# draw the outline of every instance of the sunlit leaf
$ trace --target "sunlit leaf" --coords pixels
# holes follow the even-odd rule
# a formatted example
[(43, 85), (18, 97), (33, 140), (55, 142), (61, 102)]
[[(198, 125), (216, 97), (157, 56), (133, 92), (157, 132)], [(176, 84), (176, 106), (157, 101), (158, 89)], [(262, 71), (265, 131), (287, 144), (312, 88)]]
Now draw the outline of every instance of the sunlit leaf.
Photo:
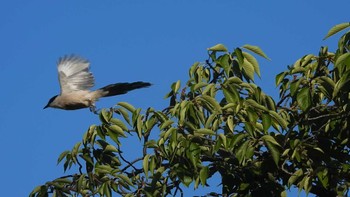
[(227, 140), (226, 136), (222, 133), (221, 133), (218, 135), (221, 140), (223, 145), (226, 150), (227, 148)]
[(317, 176), (319, 180), (322, 184), (324, 188), (328, 188), (329, 184), (328, 173), (328, 169), (326, 168), (322, 169), (324, 170), (319, 170), (317, 174)]
[(254, 108), (257, 109), (265, 111), (268, 111), (266, 107), (256, 102), (255, 100), (251, 99), (247, 99), (246, 101), (245, 99), (245, 104)]
[(221, 108), (218, 102), (213, 98), (207, 95), (203, 95), (200, 97), (198, 98), (201, 99), (205, 101), (211, 105), (215, 111), (220, 112), (221, 112)]
[(57, 164), (58, 164), (62, 161), (64, 157), (67, 157), (65, 156), (71, 152), (69, 151), (65, 151), (61, 153), (58, 159)]
[(227, 52), (228, 51), (226, 47), (222, 44), (218, 44), (214, 46), (207, 49), (208, 51), (212, 51)]
[(122, 128), (122, 130), (127, 131), (128, 129), (124, 123), (120, 120), (115, 118), (113, 118), (109, 121), (112, 123)]
[(247, 76), (249, 79), (254, 81), (254, 68), (252, 64), (248, 61), (245, 59), (244, 59), (242, 67), (243, 67), (243, 71)]
[(174, 123), (174, 121), (172, 120), (167, 120), (161, 124), (160, 129), (162, 130), (170, 126), (172, 126), (170, 125)]
[(235, 125), (233, 121), (233, 116), (231, 115), (227, 117), (227, 125), (229, 128), (232, 133), (234, 131), (234, 127)]
[(348, 21), (347, 23), (343, 23), (336, 25), (331, 28), (327, 34), (324, 39), (326, 39), (331, 36), (349, 27), (350, 27), (350, 23)]
[(121, 136), (126, 137), (126, 136), (122, 128), (117, 125), (112, 125), (108, 127), (108, 129), (117, 134)]
[(293, 173), (293, 176), (292, 174), (288, 181), (288, 185), (289, 187), (295, 183), (303, 174), (303, 170), (301, 169), (299, 169)]
[(244, 57), (245, 57), (248, 62), (251, 63), (251, 64), (254, 68), (254, 70), (260, 78), (261, 74), (260, 76), (260, 70), (258, 62), (255, 57), (250, 54), (246, 52), (242, 52)]
[(128, 110), (129, 112), (133, 113), (135, 110), (135, 108), (130, 104), (126, 102), (120, 102), (116, 105), (118, 105)]
[(209, 135), (213, 135), (216, 133), (212, 130), (203, 128), (201, 129), (199, 129), (195, 130), (196, 135), (197, 134)]
[(299, 78), (301, 79), (297, 79), (290, 84), (290, 91), (292, 96), (294, 96), (297, 92), (299, 89), (300, 83), (306, 79), (302, 78)]
[(271, 116), (268, 114), (264, 114), (266, 113), (262, 114), (262, 122), (264, 131), (267, 132), (271, 125)]
[(144, 156), (143, 163), (143, 168), (146, 178), (148, 178), (149, 164), (149, 159), (151, 155), (148, 154)]
[(117, 174), (116, 177), (122, 180), (126, 183), (131, 186), (133, 186), (132, 182), (131, 181), (126, 175), (122, 174)]
[(206, 184), (206, 181), (208, 177), (209, 173), (209, 169), (206, 165), (205, 167), (202, 167), (200, 171), (200, 175), (199, 178), (200, 176), (200, 181), (203, 186), (207, 185)]
[(109, 123), (110, 119), (112, 118), (112, 114), (111, 112), (104, 109), (102, 109), (99, 115), (99, 117), (101, 121), (101, 122), (105, 123)]
[(311, 95), (310, 91), (308, 87), (305, 87), (301, 89), (297, 95), (297, 100), (298, 106), (299, 106), (301, 110), (305, 111), (309, 109), (311, 105), (312, 99), (311, 100)]
[(249, 45), (247, 44), (243, 46), (242, 47), (255, 53), (269, 60), (270, 60), (264, 52), (257, 46)]
[(116, 112), (121, 114), (126, 122), (129, 124), (131, 124), (128, 112), (123, 108), (118, 108), (116, 111)]
[(337, 58), (337, 59), (335, 63), (335, 67), (339, 67), (341, 65), (345, 64), (349, 65), (350, 61), (350, 53), (346, 53), (341, 55)]
[(112, 152), (118, 152), (118, 149), (114, 146), (110, 144), (109, 144), (105, 147), (105, 151)]
[(181, 85), (181, 83), (179, 79), (178, 81), (172, 84), (172, 89), (174, 93), (177, 93)]
[(350, 70), (347, 71), (347, 72), (343, 74), (343, 75), (337, 83), (335, 84), (332, 96), (334, 99), (337, 95), (338, 97), (338, 93), (346, 92), (348, 91), (344, 91), (343, 88), (349, 88), (350, 78)]
[(223, 92), (227, 102), (230, 103), (235, 103), (239, 101), (240, 95), (239, 97), (239, 92), (237, 91), (235, 87), (222, 87)]
[(274, 111), (270, 110), (269, 113), (273, 119), (277, 121), (282, 128), (286, 129), (287, 127), (287, 121), (282, 118), (279, 114)]
[(286, 76), (287, 72), (282, 72), (280, 73), (276, 76), (275, 81), (276, 86), (280, 85), (280, 84), (284, 78)]

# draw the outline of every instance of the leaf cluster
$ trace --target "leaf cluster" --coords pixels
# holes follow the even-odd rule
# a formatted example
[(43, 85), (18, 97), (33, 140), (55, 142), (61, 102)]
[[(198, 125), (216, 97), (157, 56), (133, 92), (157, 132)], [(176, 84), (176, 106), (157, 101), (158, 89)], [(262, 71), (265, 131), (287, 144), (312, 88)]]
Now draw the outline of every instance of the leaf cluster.
[[(327, 47), (321, 47), (318, 55), (308, 54), (299, 59), (285, 71), (276, 76), (276, 83), (280, 91), (280, 97), (277, 102), (254, 83), (254, 76), (260, 77), (260, 67), (254, 55), (269, 59), (259, 47), (250, 45), (234, 48), (231, 53), (222, 43), (208, 48), (208, 59), (203, 62), (196, 62), (189, 69), (189, 79), (183, 86), (180, 81), (174, 82), (165, 97), (169, 100), (169, 106), (162, 110), (136, 108), (129, 103), (121, 102), (109, 110), (102, 110), (99, 116), (102, 124), (90, 126), (79, 143), (70, 150), (63, 152), (58, 159), (63, 165), (65, 171), (78, 166), (77, 172), (48, 182), (34, 189), (29, 196), (96, 196), (110, 196), (114, 193), (125, 196), (184, 196), (183, 187), (217, 187), (208, 184), (208, 180), (217, 173), (221, 178), (222, 191), (218, 193), (212, 192), (206, 196), (286, 196), (286, 190), (293, 186), (320, 196), (346, 196), (350, 185), (349, 143), (350, 87), (350, 34), (348, 31), (340, 38), (337, 51), (333, 53), (328, 51)], [(142, 147), (134, 160), (127, 160), (121, 148), (121, 139), (137, 136)], [(326, 38), (350, 26), (346, 23), (332, 28)]]

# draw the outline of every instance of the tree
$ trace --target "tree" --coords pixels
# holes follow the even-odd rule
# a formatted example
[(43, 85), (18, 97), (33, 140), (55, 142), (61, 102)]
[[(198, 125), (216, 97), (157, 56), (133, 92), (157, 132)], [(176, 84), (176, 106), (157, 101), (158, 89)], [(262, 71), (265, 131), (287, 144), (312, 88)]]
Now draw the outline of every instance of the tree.
[[(307, 193), (312, 193), (318, 196), (344, 196), (348, 194), (350, 183), (350, 157), (349, 153), (350, 141), (350, 30), (340, 38), (336, 52), (329, 52), (327, 48), (322, 46), (318, 55), (308, 54), (299, 59), (285, 71), (276, 76), (276, 83), (280, 91), (280, 99), (275, 100), (254, 83), (254, 74), (260, 76), (259, 64), (252, 53), (269, 59), (258, 46), (245, 45), (230, 52), (221, 43), (208, 49), (208, 60), (195, 63), (189, 68), (189, 81), (182, 87), (179, 80), (171, 85), (171, 90), (166, 96), (170, 102), (169, 106), (161, 111), (150, 108), (144, 110), (136, 108), (125, 102), (118, 103), (116, 107), (102, 110), (99, 116), (101, 125), (92, 125), (84, 135), (82, 141), (76, 144), (72, 150), (62, 152), (57, 161), (62, 162), (65, 171), (74, 166), (78, 167), (77, 172), (55, 179), (35, 188), (30, 196), (72, 196), (112, 196), (112, 192), (127, 196), (147, 196), (184, 195), (181, 187), (193, 184), (194, 188), (201, 186), (208, 187), (207, 180), (217, 173), (221, 176), (222, 192), (218, 194), (213, 192), (207, 196), (286, 196), (286, 189), (295, 186)], [(131, 161), (126, 160), (121, 149), (120, 138), (129, 138), (136, 135), (143, 146), (139, 157)], [(327, 38), (342, 30), (350, 27), (350, 22), (333, 26), (325, 38)]]

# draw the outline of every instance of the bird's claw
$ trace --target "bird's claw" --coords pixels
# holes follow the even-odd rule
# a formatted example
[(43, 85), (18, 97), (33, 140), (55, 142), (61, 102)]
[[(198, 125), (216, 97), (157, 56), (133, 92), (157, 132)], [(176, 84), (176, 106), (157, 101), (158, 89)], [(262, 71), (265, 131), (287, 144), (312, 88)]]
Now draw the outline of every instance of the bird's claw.
[(91, 105), (89, 109), (90, 109), (91, 112), (97, 115), (99, 114), (100, 109), (97, 109), (95, 105)]

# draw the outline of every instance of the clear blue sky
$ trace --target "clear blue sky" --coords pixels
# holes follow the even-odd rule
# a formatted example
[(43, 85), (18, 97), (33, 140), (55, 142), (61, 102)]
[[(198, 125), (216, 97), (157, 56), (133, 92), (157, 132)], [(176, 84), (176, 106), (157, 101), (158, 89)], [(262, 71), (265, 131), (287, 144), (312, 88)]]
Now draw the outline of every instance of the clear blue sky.
[[(35, 186), (63, 175), (63, 167), (56, 165), (58, 155), (81, 140), (83, 134), (90, 124), (99, 124), (98, 118), (87, 110), (67, 111), (50, 109), (42, 110), (50, 97), (59, 93), (56, 64), (57, 58), (65, 54), (76, 53), (91, 60), (91, 69), (95, 76), (97, 87), (117, 82), (148, 81), (154, 84), (151, 88), (134, 91), (127, 95), (105, 99), (97, 103), (98, 108), (109, 107), (121, 101), (126, 101), (138, 107), (145, 108), (151, 106), (157, 109), (162, 109), (169, 103), (162, 98), (168, 91), (171, 83), (179, 79), (184, 83), (187, 79), (189, 66), (197, 61), (204, 61), (207, 57), (206, 48), (222, 42), (230, 49), (246, 44), (259, 45), (272, 60), (258, 59), (261, 67), (262, 79), (257, 81), (264, 91), (276, 98), (278, 90), (274, 85), (274, 76), (303, 55), (310, 53), (318, 53), (320, 45), (328, 45), (331, 49), (335, 49), (337, 37), (322, 41), (329, 28), (336, 24), (349, 21), (350, 1), (315, 1), (276, 1), (189, 0), (167, 1), (116, 0), (98, 1), (84, 0), (70, 1), (66, 0), (56, 1), (33, 0), (29, 1), (12, 0), (0, 2), (0, 89), (0, 108), (1, 158), (0, 163), (1, 175), (0, 184), (1, 196), (27, 196)], [(132, 146), (124, 146), (125, 151), (136, 152)], [(204, 193), (190, 189), (191, 195)], [(295, 196), (297, 192), (291, 191), (289, 196)]]

